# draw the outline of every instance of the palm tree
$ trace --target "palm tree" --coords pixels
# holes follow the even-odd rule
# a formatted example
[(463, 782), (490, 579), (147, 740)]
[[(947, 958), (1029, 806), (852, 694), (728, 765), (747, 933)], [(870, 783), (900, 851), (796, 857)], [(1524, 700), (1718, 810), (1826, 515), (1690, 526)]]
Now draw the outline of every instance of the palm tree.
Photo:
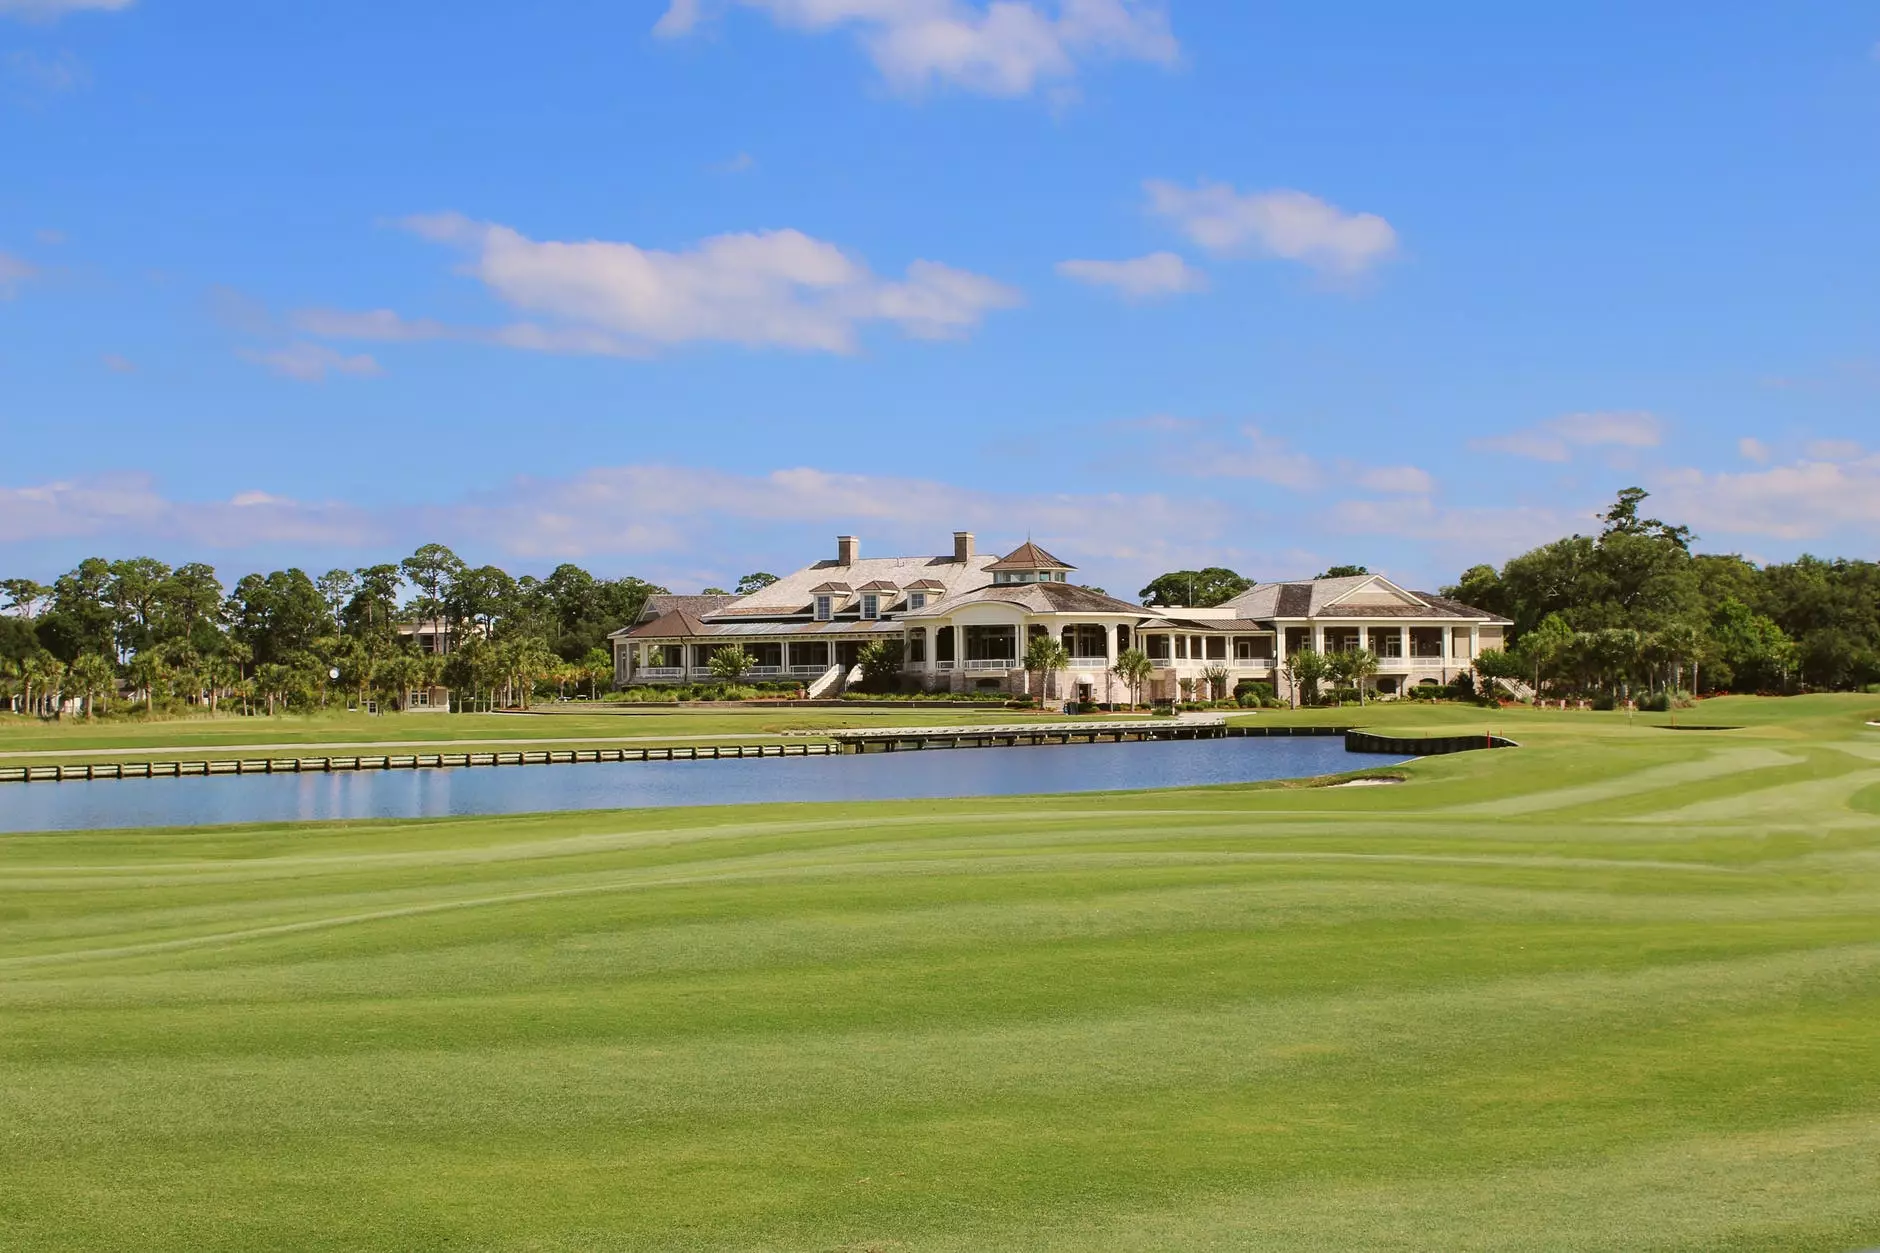
[(1361, 706), (1365, 703), (1365, 683), (1375, 677), (1380, 667), (1379, 657), (1372, 651), (1364, 648), (1357, 648), (1346, 654), (1346, 671), (1357, 688)]
[(1053, 672), (1067, 668), (1069, 664), (1069, 654), (1059, 638), (1047, 632), (1031, 637), (1021, 664), (1028, 673), (1036, 673), (1040, 676), (1039, 705), (1043, 704), (1047, 698)]
[(277, 698), (285, 708), (288, 691), (293, 687), (293, 673), (288, 666), (277, 663), (268, 663), (257, 667), (256, 684), (261, 694), (265, 695), (268, 703), (268, 716), (274, 716)]
[(597, 684), (603, 680), (611, 680), (614, 667), (612, 656), (607, 650), (597, 647), (588, 650), (581, 663), (582, 672), (588, 683), (590, 700), (598, 699)]
[(202, 678), (207, 690), (209, 707), (212, 717), (218, 712), (220, 694), (240, 681), (242, 672), (236, 658), (224, 651), (211, 656), (203, 663)]
[(115, 686), (116, 677), (114, 668), (106, 657), (93, 653), (85, 653), (76, 658), (69, 670), (74, 692), (84, 701), (84, 713), (88, 719), (94, 715), (96, 699), (101, 695), (107, 695)]
[(1207, 681), (1209, 697), (1216, 700), (1225, 699), (1227, 694), (1227, 684), (1231, 676), (1227, 666), (1218, 663), (1207, 666), (1203, 672), (1203, 678)]
[[(48, 697), (54, 693), (63, 679), (65, 671), (64, 665), (48, 651), (40, 649), (27, 658), (24, 666), (25, 698), (27, 704), (42, 713)], [(39, 690), (39, 697), (35, 708), (32, 694), (35, 687)]]
[(1141, 649), (1132, 647), (1121, 651), (1111, 671), (1125, 684), (1130, 693), (1132, 708), (1140, 704), (1141, 689), (1153, 672), (1154, 664)]

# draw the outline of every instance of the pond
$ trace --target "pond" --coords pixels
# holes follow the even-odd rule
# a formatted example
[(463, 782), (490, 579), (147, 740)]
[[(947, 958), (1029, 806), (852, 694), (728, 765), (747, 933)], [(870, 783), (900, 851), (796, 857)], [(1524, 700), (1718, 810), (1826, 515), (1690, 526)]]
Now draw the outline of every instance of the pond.
[(913, 799), (1185, 787), (1306, 777), (1401, 761), (1404, 757), (1348, 753), (1341, 737), (1297, 737), (921, 751), (820, 757), (466, 768), (0, 784), (0, 831), (14, 832), (347, 819), (408, 818), (597, 809), (783, 802)]

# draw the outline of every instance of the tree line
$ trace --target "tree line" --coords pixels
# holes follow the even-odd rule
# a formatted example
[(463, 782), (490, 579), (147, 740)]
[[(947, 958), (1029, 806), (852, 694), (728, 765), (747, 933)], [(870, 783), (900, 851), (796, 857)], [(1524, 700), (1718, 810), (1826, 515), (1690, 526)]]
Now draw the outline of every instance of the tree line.
[[(173, 568), (153, 558), (87, 559), (48, 585), (21, 578), (0, 580), (6, 614), (0, 617), (0, 694), (15, 710), (50, 711), (76, 700), (89, 713), (118, 700), (149, 708), (197, 704), (213, 711), (229, 698), (256, 709), (324, 707), (333, 702), (409, 707), (416, 693), (440, 683), (471, 699), (524, 705), (544, 685), (584, 687), (592, 694), (612, 680), (608, 634), (638, 617), (647, 597), (667, 590), (635, 577), (604, 580), (573, 564), (559, 565), (546, 578), (516, 577), (493, 565), (472, 567), (444, 545), (426, 544), (402, 561), (310, 575), (299, 568), (248, 574), (226, 589), (211, 566), (196, 562)], [(421, 646), (417, 623), (443, 638), (443, 652)]]
[(1619, 493), (1597, 534), (1569, 536), (1515, 557), (1500, 567), (1474, 565), (1442, 593), (1512, 620), (1508, 649), (1484, 657), (1478, 669), (1488, 679), (1510, 679), (1536, 689), (1613, 698), (1692, 691), (1780, 692), (1859, 689), (1880, 682), (1880, 565), (1864, 560), (1802, 556), (1791, 562), (1758, 565), (1739, 555), (1694, 553), (1691, 528), (1641, 515), (1648, 493), (1634, 486)]

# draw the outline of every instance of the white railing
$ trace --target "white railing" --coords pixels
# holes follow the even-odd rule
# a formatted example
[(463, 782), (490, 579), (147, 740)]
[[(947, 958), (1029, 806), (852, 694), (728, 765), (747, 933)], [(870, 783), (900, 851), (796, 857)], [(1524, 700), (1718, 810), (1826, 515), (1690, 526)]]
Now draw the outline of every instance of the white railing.
[(1018, 668), (1020, 663), (1015, 659), (999, 658), (983, 658), (981, 659), (968, 659), (963, 663), (966, 670), (1004, 671)]
[(686, 675), (685, 667), (661, 666), (643, 666), (636, 672), (638, 677), (649, 680), (670, 680), (683, 679)]
[(956, 668), (956, 662), (953, 660), (937, 660), (934, 664), (937, 670), (945, 671), (949, 671)]
[(746, 672), (746, 676), (752, 678), (772, 678), (781, 676), (786, 673), (785, 667), (780, 666), (754, 666)]
[(1455, 664), (1451, 659), (1441, 657), (1415, 656), (1408, 659), (1409, 669), (1439, 669), (1448, 667)]
[(788, 668), (788, 673), (793, 677), (812, 677), (822, 675), (829, 667), (825, 665), (808, 664), (810, 665), (793, 665)]
[(693, 666), (690, 673), (693, 678), (715, 678), (715, 673), (709, 665)]
[(1235, 657), (1230, 664), (1235, 669), (1266, 670), (1274, 668), (1276, 663), (1273, 657)]
[(1107, 657), (1071, 657), (1068, 667), (1074, 670), (1103, 670), (1109, 668), (1111, 663)]

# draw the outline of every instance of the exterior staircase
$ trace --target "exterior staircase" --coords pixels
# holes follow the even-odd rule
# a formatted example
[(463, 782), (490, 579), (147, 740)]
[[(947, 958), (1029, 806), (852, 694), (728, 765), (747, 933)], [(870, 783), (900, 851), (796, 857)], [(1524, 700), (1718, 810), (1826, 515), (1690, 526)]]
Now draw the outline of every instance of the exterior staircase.
[[(832, 665), (808, 686), (806, 694), (809, 699), (818, 699), (838, 693), (846, 678), (844, 668), (838, 665)], [(859, 677), (859, 667), (853, 672)]]

